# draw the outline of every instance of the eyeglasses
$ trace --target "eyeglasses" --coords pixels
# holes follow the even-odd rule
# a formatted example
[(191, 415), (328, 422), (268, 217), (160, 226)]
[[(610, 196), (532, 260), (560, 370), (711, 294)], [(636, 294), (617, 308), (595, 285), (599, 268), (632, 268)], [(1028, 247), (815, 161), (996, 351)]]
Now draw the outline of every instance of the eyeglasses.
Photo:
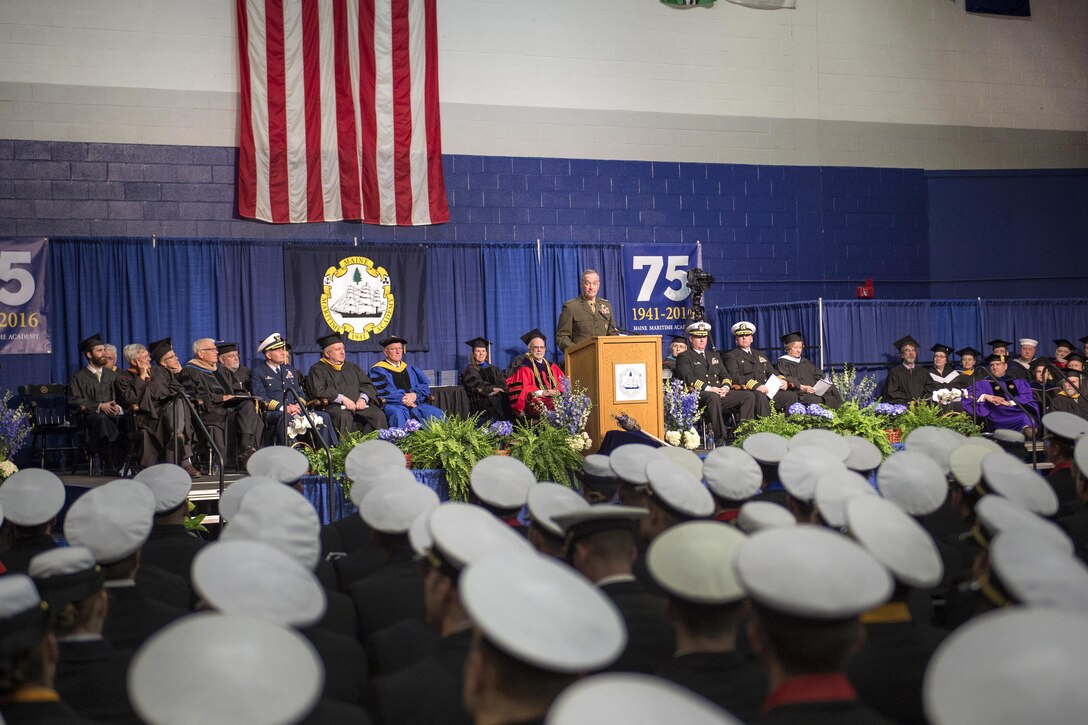
[(200, 348), (199, 347), (198, 352), (217, 351), (217, 348), (213, 347), (214, 348)]

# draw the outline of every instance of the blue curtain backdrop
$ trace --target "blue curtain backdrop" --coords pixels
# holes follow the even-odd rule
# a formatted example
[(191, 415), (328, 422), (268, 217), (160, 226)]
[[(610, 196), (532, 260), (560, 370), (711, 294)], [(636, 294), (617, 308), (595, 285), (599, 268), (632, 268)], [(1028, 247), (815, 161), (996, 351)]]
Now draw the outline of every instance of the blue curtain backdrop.
[(818, 349), (820, 345), (818, 306), (816, 301), (808, 301), (724, 308), (717, 309), (717, 323), (713, 332), (715, 342), (719, 349), (727, 350), (735, 346), (729, 329), (739, 321), (750, 321), (756, 328), (755, 347), (767, 353), (774, 360), (781, 354), (780, 336), (790, 331), (801, 331), (805, 338), (808, 358), (818, 361)]

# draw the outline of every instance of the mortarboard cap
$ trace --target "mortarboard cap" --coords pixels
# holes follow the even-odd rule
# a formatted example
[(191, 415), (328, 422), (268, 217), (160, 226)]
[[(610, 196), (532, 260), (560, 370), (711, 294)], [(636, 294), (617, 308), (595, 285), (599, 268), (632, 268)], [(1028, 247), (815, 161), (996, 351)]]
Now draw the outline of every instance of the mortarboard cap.
[(916, 348), (920, 348), (920, 343), (910, 335), (907, 335), (893, 342), (893, 346), (898, 350), (908, 344), (912, 345)]
[(955, 351), (955, 354), (961, 357), (965, 355), (970, 355), (976, 358), (976, 360), (981, 357), (981, 352), (972, 347), (968, 346)]
[(679, 343), (687, 346), (688, 340), (685, 336), (673, 335), (669, 345)]
[(646, 553), (646, 566), (653, 579), (672, 596), (695, 604), (716, 605), (737, 601), (745, 597), (745, 593), (736, 578), (733, 563), (746, 536), (735, 528), (713, 521), (689, 521), (670, 528), (653, 540)]
[(1011, 341), (1006, 340), (999, 338), (997, 338), (987, 342), (986, 344), (992, 348), (1003, 347), (1007, 348), (1012, 345)]
[(1071, 341), (1066, 339), (1059, 339), (1061, 338), (1053, 340), (1055, 347), (1065, 347), (1071, 350), (1076, 349), (1076, 345)]
[(465, 342), (466, 345), (473, 349), (480, 348), (487, 348), (492, 344), (490, 340), (482, 337), (477, 337), (472, 339)]
[(1078, 361), (1083, 363), (1085, 361), (1085, 357), (1080, 353), (1075, 351), (1070, 353), (1066, 356), (1066, 362)]
[(995, 362), (999, 362), (1003, 363), (1007, 361), (1007, 356), (1001, 355), (995, 353), (990, 355), (985, 358), (985, 362), (987, 365), (991, 364)]
[(238, 351), (239, 347), (237, 342), (216, 341), (215, 344), (219, 355), (227, 354), (229, 353)]
[(539, 337), (546, 343), (547, 339), (546, 335), (540, 330), (537, 328), (534, 329), (520, 336), (520, 338), (525, 345), (529, 346), (532, 340)]
[(407, 340), (396, 335), (392, 335), (383, 339), (378, 342), (379, 346), (383, 349), (393, 344), (399, 343), (405, 346), (408, 344)]
[(943, 576), (943, 562), (932, 536), (913, 518), (894, 504), (878, 497), (858, 496), (847, 501), (845, 508), (846, 526), (851, 536), (891, 572), (895, 579), (906, 586), (929, 589), (937, 585)]
[(8, 477), (0, 485), (0, 509), (7, 520), (16, 525), (28, 527), (37, 526), (50, 521), (59, 513), (65, 502), (65, 491), (63, 482), (52, 472), (37, 468), (25, 468)]
[(784, 334), (779, 338), (784, 347), (795, 342), (803, 342), (803, 334), (799, 331), (795, 331)]
[(328, 347), (337, 343), (343, 343), (344, 341), (342, 334), (338, 333), (329, 333), (331, 334), (324, 335), (317, 338), (316, 342), (319, 348), (323, 351)]
[(154, 496), (156, 514), (172, 511), (182, 505), (186, 500), (191, 490), (192, 484), (192, 477), (183, 469), (175, 464), (165, 463), (151, 466), (140, 471), (134, 478), (147, 486)]
[(937, 343), (930, 348), (931, 352), (942, 352), (948, 355), (952, 355), (953, 351), (951, 347), (943, 344)]
[(168, 337), (148, 343), (148, 348), (151, 358), (154, 362), (158, 363), (173, 350), (172, 345), (172, 338)]
[(268, 336), (259, 343), (257, 349), (258, 353), (263, 353), (269, 351), (288, 347), (287, 342), (280, 333), (276, 332)]
[(95, 333), (78, 343), (78, 349), (80, 353), (90, 352), (95, 347), (104, 344), (100, 337), (100, 333)]
[(1080, 338), (1077, 340), (1083, 344), (1083, 345), (1088, 346), (1088, 336), (1085, 336)]

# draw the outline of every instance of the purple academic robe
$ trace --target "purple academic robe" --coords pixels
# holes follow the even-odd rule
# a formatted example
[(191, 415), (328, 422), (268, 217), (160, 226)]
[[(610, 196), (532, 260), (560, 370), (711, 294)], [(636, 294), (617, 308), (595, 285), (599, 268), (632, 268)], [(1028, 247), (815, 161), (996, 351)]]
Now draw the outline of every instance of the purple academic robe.
[[(968, 389), (968, 394), (962, 399), (964, 412), (969, 415), (974, 415), (977, 397), (981, 395), (996, 395), (1009, 399), (1014, 399), (1035, 415), (1039, 413), (1031, 387), (1026, 380), (1015, 380), (1006, 376), (1000, 380), (1001, 386), (988, 379), (981, 380), (972, 384)], [(977, 403), (977, 416), (987, 419), (995, 429), (1006, 429), (1019, 430), (1038, 425), (1033, 419), (1026, 415), (1016, 406), (1001, 406), (981, 401)]]

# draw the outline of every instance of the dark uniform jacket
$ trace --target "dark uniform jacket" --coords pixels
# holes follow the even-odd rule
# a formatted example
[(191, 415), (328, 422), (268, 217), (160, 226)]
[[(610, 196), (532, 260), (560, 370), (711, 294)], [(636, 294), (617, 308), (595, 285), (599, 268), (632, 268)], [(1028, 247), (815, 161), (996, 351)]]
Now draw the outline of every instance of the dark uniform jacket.
[[(464, 666), (471, 639), (471, 628), (444, 637), (433, 654), (397, 672), (375, 680), (372, 690), (372, 709), (378, 722), (390, 725), (468, 725), (473, 721), (464, 709), (462, 698)], [(426, 695), (421, 697), (421, 683), (426, 683)]]
[(158, 524), (152, 528), (148, 539), (141, 548), (141, 568), (145, 565), (155, 566), (184, 579), (187, 583), (191, 577), (192, 562), (195, 556), (205, 544), (204, 540), (189, 533), (183, 524), (172, 524), (168, 525)]
[(732, 380), (718, 352), (707, 349), (701, 354), (692, 348), (680, 354), (676, 359), (675, 376), (687, 385), (700, 391), (707, 387), (726, 387), (731, 386)]
[(606, 583), (600, 586), (601, 591), (610, 598), (619, 610), (624, 620), (628, 634), (627, 645), (620, 658), (607, 669), (613, 671), (653, 673), (671, 657), (675, 649), (675, 631), (665, 615), (665, 601), (649, 593), (633, 576), (631, 580)]
[(372, 633), (406, 619), (425, 619), (423, 592), (423, 579), (409, 549), (405, 548), (395, 550), (385, 564), (366, 577), (351, 584), (350, 595), (354, 601), (358, 615), (357, 632), (362, 641)]
[(418, 619), (412, 619), (399, 622), (376, 632), (367, 639), (366, 646), (371, 672), (376, 676), (386, 676), (425, 659), (437, 650), (443, 639), (439, 631)]
[(893, 722), (861, 703), (844, 675), (838, 673), (798, 677), (787, 681), (769, 696), (763, 707), (764, 715), (753, 722), (761, 724), (777, 725), (892, 725)]
[(680, 685), (711, 701), (746, 722), (756, 719), (767, 693), (768, 683), (767, 672), (763, 667), (746, 658), (736, 650), (729, 652), (694, 652), (672, 657), (656, 672), (658, 676)]
[(1088, 564), (1088, 507), (1082, 504), (1074, 513), (1059, 519), (1058, 523), (1074, 542), (1076, 556)]
[(55, 678), (55, 688), (60, 694), (63, 700), (84, 716), (119, 724), (136, 723), (140, 722), (132, 708), (127, 693), (127, 674), (132, 652), (115, 648), (104, 639), (92, 640), (58, 641), (60, 657)]
[(555, 337), (556, 345), (563, 351), (579, 342), (593, 337), (617, 334), (612, 304), (603, 298), (597, 297), (594, 304), (595, 308), (591, 308), (587, 300), (580, 296), (564, 302), (556, 329)]
[(102, 721), (85, 718), (72, 709), (68, 704), (62, 701), (51, 701), (5, 702), (0, 704), (0, 714), (7, 725), (101, 725)]
[(298, 630), (313, 646), (324, 664), (325, 679), (322, 697), (361, 706), (365, 704), (368, 681), (368, 665), (365, 651), (358, 641), (346, 635), (330, 631), (318, 626), (312, 626)]
[(28, 569), (30, 561), (34, 556), (57, 547), (56, 541), (49, 534), (36, 534), (18, 539), (10, 549), (0, 554), (0, 559), (3, 563), (8, 573), (25, 573)]
[(106, 587), (109, 598), (109, 609), (103, 635), (114, 647), (135, 650), (149, 637), (160, 629), (188, 613), (186, 610), (168, 605), (146, 596), (135, 586)]

